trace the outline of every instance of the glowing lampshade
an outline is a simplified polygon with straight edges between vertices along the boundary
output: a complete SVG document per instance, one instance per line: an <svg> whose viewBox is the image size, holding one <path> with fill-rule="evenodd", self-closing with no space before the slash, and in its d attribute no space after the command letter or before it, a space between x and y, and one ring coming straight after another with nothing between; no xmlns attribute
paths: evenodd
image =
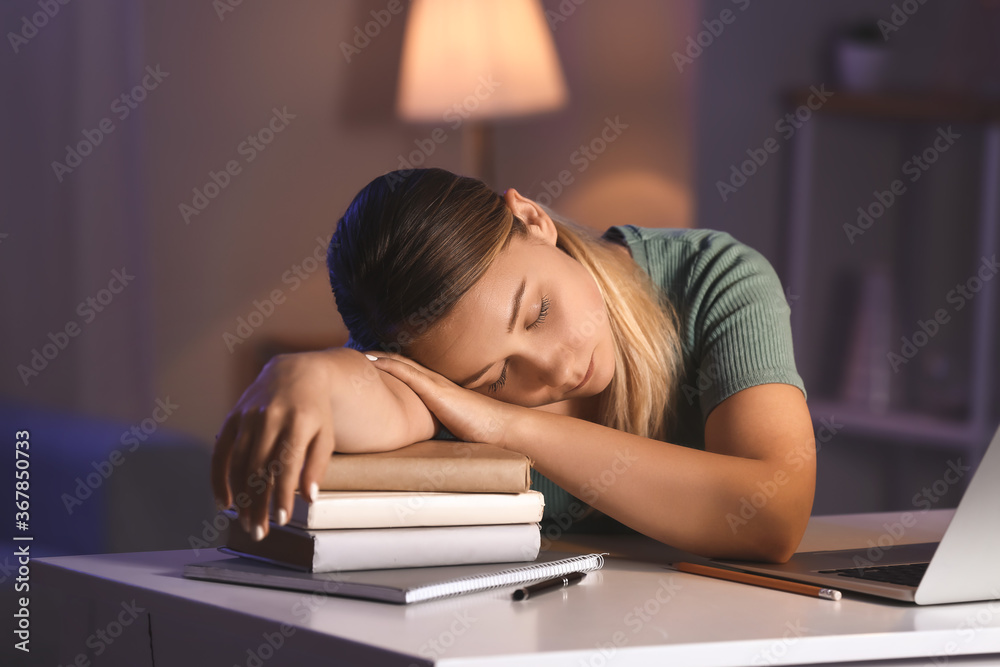
<svg viewBox="0 0 1000 667"><path fill-rule="evenodd" d="M540 4L537 0L414 0L410 8L404 40L397 103L398 114L406 120L422 122L443 122L450 111L473 121L525 115L557 109L567 102L567 89L553 41Z"/></svg>

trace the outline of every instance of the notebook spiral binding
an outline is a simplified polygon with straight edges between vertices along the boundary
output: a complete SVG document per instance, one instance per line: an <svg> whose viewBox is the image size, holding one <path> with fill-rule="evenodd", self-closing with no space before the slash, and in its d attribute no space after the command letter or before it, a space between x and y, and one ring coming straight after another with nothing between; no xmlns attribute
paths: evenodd
<svg viewBox="0 0 1000 667"><path fill-rule="evenodd" d="M559 576L573 572L589 572L603 567L605 553L589 554L543 563L538 563L494 573L457 579L428 586L407 593L407 602L417 602L446 597L463 593L484 591Z"/></svg>

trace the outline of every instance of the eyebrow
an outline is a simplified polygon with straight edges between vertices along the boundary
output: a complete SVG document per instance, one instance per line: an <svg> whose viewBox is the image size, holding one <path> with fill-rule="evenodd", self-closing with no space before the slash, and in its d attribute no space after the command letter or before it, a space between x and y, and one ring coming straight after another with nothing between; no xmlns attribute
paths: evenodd
<svg viewBox="0 0 1000 667"><path fill-rule="evenodd" d="M509 320L507 329L508 333L512 333L518 319L520 308L526 288L526 278L523 278L513 298L511 314ZM494 364L490 363L459 385L465 387L480 379Z"/></svg>

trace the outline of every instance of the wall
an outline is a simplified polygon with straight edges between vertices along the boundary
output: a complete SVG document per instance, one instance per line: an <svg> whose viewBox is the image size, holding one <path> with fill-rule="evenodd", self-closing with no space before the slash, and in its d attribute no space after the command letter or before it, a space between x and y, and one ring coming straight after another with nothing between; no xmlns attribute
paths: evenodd
<svg viewBox="0 0 1000 667"><path fill-rule="evenodd" d="M221 3L105 1L67 4L17 55L4 59L9 105L5 105L11 159L5 160L4 197L14 228L0 244L4 307L1 396L31 403L130 421L148 417L158 397L179 404L168 425L210 442L238 396L243 352L271 336L337 341L344 337L324 272L312 259L352 196L373 177L397 167L436 126L403 124L392 111L406 11L392 16L366 44L357 34L389 6L384 1L263 3L246 1L220 13ZM573 183L549 201L554 208L595 227L630 221L642 224L690 224L692 76L680 76L668 58L695 20L697 5L636 0L614 3L546 1L570 90L570 107L552 114L502 123L496 129L498 187L515 187L535 197L564 170L572 169ZM105 139L63 185L53 178L49 163L109 112L109 101L142 79L147 65L165 72L156 88ZM137 278L26 387L14 370L75 314L76 305L102 288L119 265ZM620 134L594 161L570 162L573 153L599 135L608 120L619 119ZM424 164L461 170L461 131L450 131ZM251 150L245 141L268 125L275 109L289 113L288 123L262 151ZM37 6L28 1L5 4L2 26L16 26ZM346 57L342 45L356 41L360 48ZM185 218L180 206L205 208ZM240 172L225 176L230 160ZM241 318L261 326L241 329ZM207 188L215 197L195 200Z"/></svg>
<svg viewBox="0 0 1000 667"><path fill-rule="evenodd" d="M395 15L348 59L343 51L389 2L242 2L221 14L218 3L94 1L67 4L15 53L13 47L1 57L3 109L0 244L2 297L0 397L132 422L148 417L158 398L179 404L168 425L210 442L239 393L243 352L272 336L337 341L344 337L317 254L349 200L371 177L399 166L435 126L403 124L392 115L405 12ZM501 122L496 126L496 187L514 187L599 230L611 224L691 225L722 229L757 247L781 269L787 150L782 151L730 200L722 202L715 186L736 160L773 133L782 89L832 80L824 54L833 27L861 15L886 16L894 3L879 2L693 2L544 0L570 89L570 106L545 116ZM893 78L898 84L998 90L995 2L927 2L891 39L898 52ZM883 507L892 501L882 490L900 463L891 457L869 465L861 448L838 459L831 454L817 508L838 511ZM61 182L50 165L110 113L109 102L148 76L147 65L167 73L88 158ZM26 386L17 370L70 323L85 325ZM100 293L122 266L137 277L92 322L85 322L79 304ZM691 63L678 63L675 57L726 8L736 17ZM423 164L461 170L461 132L451 130ZM262 151L248 150L243 142L268 126L276 109L289 115L287 124ZM38 3L21 0L0 7L0 26L16 31ZM609 123L621 130L594 160L580 156ZM856 477L867 470L866 491L853 499L826 490ZM222 186L211 200L195 201L195 191L213 190L212 173ZM852 168L847 157L828 166L825 179ZM180 205L205 207L186 219ZM231 160L240 172L221 175Z"/></svg>
<svg viewBox="0 0 1000 667"><path fill-rule="evenodd" d="M894 277L898 289L890 306L901 313L900 322L913 323L938 307L955 280L971 275L984 252L988 257L995 249L973 247L979 211L982 132L977 128L959 124L954 128L966 137L947 153L859 243L848 246L841 227L858 205L871 201L873 190L884 189L907 159L934 139L936 128L866 122L828 116L809 120L814 133L810 236L814 244L807 261L812 279L803 286L789 280L788 223L791 179L802 174L803 164L792 165L795 138L787 138L775 128L788 110L783 96L791 89L813 86L830 91L841 90L831 62L831 42L838 29L862 19L880 19L893 26L885 32L892 55L885 88L905 92L932 91L1000 96L1000 52L995 37L1000 26L1000 6L986 2L911 2L850 0L843 2L755 2L712 0L703 3L702 20L717 20L727 9L735 17L697 58L694 185L698 226L722 229L764 252L784 279L791 307L808 313L803 337L796 341L799 370L807 380L811 405L826 392L844 370L833 353L845 347L851 328L844 305L845 292L832 268L839 264L859 265L879 254L895 256L900 269ZM913 509L913 496L939 479L951 460L970 461L970 452L886 435L862 437L849 427L821 446L815 513ZM767 138L775 137L778 148L736 191L719 191L719 181L730 181L733 166L747 159L747 151L759 151ZM960 365L968 365L970 324L951 324L936 340ZM913 392L917 377L893 377L893 396ZM957 487L935 506L947 507L957 502ZM988 436L982 432L971 454L985 445ZM933 354L927 351L916 362L930 362ZM839 424L846 415L842 413L827 415Z"/></svg>

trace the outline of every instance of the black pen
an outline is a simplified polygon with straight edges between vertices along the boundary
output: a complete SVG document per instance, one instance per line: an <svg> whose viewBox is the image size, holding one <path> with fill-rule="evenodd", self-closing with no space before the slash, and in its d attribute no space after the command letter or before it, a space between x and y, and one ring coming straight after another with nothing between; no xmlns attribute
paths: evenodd
<svg viewBox="0 0 1000 667"><path fill-rule="evenodd" d="M546 580L515 590L512 595L512 599L516 601L528 599L530 597L546 591L565 587L578 582L586 576L586 572L574 572L565 575Z"/></svg>

